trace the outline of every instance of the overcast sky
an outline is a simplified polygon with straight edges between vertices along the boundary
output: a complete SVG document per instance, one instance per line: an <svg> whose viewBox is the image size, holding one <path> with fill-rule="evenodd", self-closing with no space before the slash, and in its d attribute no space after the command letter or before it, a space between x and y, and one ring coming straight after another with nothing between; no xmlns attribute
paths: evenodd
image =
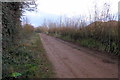
<svg viewBox="0 0 120 80"><path fill-rule="evenodd" d="M36 11L32 12L28 12L28 11L24 13L25 16L23 17L27 17L29 21L29 23L30 23L34 26L36 27L40 25L42 25L42 23L43 23L45 19L53 20L57 20L59 17L60 16L62 15L63 17L63 15L69 17L77 16L81 15L85 16L89 16L89 12L91 14L93 13L95 4L97 4L97 5L99 12L102 8L103 10L103 6L105 2L110 4L111 6L111 13L116 14L118 11L118 3L120 0L37 0L37 2L36 2L38 6L37 7L37 13Z"/></svg>

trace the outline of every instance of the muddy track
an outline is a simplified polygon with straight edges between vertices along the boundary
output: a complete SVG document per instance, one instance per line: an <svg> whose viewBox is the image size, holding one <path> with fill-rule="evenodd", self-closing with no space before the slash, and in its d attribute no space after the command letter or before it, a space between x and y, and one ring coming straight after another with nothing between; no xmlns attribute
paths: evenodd
<svg viewBox="0 0 120 80"><path fill-rule="evenodd" d="M47 55L49 59L53 65L54 70L57 78L118 78L118 63L117 59L112 59L111 57L103 55L97 54L99 53L98 51L96 55L96 51L93 51L85 48L81 48L72 44L61 40L47 35L45 34L40 34L41 39L44 47L46 51Z"/></svg>

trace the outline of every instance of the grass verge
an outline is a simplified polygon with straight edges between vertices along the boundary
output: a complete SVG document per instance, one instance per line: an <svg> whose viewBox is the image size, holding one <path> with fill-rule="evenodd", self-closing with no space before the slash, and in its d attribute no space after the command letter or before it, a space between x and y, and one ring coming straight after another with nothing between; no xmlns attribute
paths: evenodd
<svg viewBox="0 0 120 80"><path fill-rule="evenodd" d="M50 62L48 60L46 56L45 51L42 44L41 40L38 34L34 33L36 34L33 34L27 38L25 38L21 40L20 40L19 44L13 47L12 47L7 51L8 53L7 55L3 55L3 78L6 77L10 77L31 78L48 78L53 77L52 66Z"/></svg>
<svg viewBox="0 0 120 80"><path fill-rule="evenodd" d="M77 45L89 48L95 50L102 52L108 53L112 53L114 55L120 55L118 54L119 52L117 48L117 45L113 42L111 46L107 45L105 45L99 41L96 40L91 38L79 39L76 40L72 38L68 35L69 36L65 36L59 35L59 36L54 34L50 35L52 34L49 35L52 36L59 38L63 40L77 44Z"/></svg>

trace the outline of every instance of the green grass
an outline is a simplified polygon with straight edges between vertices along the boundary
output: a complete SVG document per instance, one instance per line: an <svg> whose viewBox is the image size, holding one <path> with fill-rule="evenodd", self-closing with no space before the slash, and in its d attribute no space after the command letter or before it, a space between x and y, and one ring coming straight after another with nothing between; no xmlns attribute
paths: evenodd
<svg viewBox="0 0 120 80"><path fill-rule="evenodd" d="M69 36L70 35L65 36L59 35L61 36L55 36L53 33L52 36L54 36L64 40L67 41L78 44L78 45L89 48L95 50L97 50L103 52L111 53L117 55L118 55L119 52L117 48L117 44L116 44L113 42L111 46L111 47L110 49L109 45L106 45L102 43L101 42L96 40L92 38L76 39L78 40L76 40L74 39Z"/></svg>
<svg viewBox="0 0 120 80"><path fill-rule="evenodd" d="M104 51L105 46L100 42L93 39L84 39L80 40L76 40L78 41L76 42L82 46L90 48L93 48L97 50Z"/></svg>
<svg viewBox="0 0 120 80"><path fill-rule="evenodd" d="M22 39L19 44L15 46L10 48L7 52L8 52L8 54L3 56L3 77L18 77L27 78L25 77L30 78L48 78L53 77L52 65L51 64L48 60L46 56L46 53L44 49L40 38L38 34L33 34L27 38Z"/></svg>
<svg viewBox="0 0 120 80"><path fill-rule="evenodd" d="M70 36L63 36L65 37L60 37L61 39L66 40L72 42L74 42L74 39L70 38Z"/></svg>

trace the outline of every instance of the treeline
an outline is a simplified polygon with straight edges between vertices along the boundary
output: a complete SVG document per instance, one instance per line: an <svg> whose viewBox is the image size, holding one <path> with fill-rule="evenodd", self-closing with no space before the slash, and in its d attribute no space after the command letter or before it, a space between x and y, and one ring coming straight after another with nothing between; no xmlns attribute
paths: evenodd
<svg viewBox="0 0 120 80"><path fill-rule="evenodd" d="M24 11L25 12L27 10L31 11L35 9L36 5L34 0L33 1L25 2L2 2L2 34L3 40L2 38L3 46L2 44L3 50L3 51L7 49L9 46L14 45L20 36L22 28L21 21L20 19ZM31 8L30 5L31 5L35 6Z"/></svg>
<svg viewBox="0 0 120 80"><path fill-rule="evenodd" d="M21 21L20 19L22 15L22 13L26 10L34 10L30 8L30 4L30 2L2 2L2 77L4 78L6 77L10 77L12 73L16 70L19 70L17 69L19 65L23 62L24 62L26 56L30 56L31 55L24 52L26 51L22 49L24 49L23 47L25 46L20 46L23 40L22 39L27 37L24 37L29 35L27 34L32 34L34 29L32 25L29 25L27 24L23 26L21 25ZM36 5L33 0L33 4L31 4L32 5ZM22 59L21 61L19 60ZM32 58L31 60L33 61Z"/></svg>
<svg viewBox="0 0 120 80"><path fill-rule="evenodd" d="M53 74L51 65L47 59L46 54L45 56L45 51L43 47L42 43L39 36L35 31L36 29L32 25L27 22L27 19L25 24L22 24L20 19L24 11L29 10L27 11L32 11L36 8L36 4L35 4L34 0L28 1L30 2L8 2L2 3L2 40L2 76L3 80L8 80L9 78L10 77L24 79L31 78L35 79L42 78L47 78L52 77ZM31 6L32 4L32 8Z"/></svg>
<svg viewBox="0 0 120 80"><path fill-rule="evenodd" d="M78 43L79 44L86 47L93 48L100 51L104 51L115 54L119 54L119 51L120 53L118 46L119 48L118 41L118 23L117 21L113 21L103 22L97 21L99 22L95 22L87 26L83 27L77 27L79 28L73 27L50 27L48 31L49 34L54 35L57 37L62 38L62 39Z"/></svg>
<svg viewBox="0 0 120 80"><path fill-rule="evenodd" d="M119 49L119 45L118 28L118 22L115 17L117 15L113 15L109 12L110 10L109 5L106 3L104 4L105 10L102 10L100 14L99 12L98 14L97 9L95 5L95 9L94 16L90 15L88 19L81 17L83 16L71 18L64 17L60 17L60 19L58 21L54 22L48 22L40 28L37 29L39 30L42 32L42 31L51 35L53 35L57 37L61 38L68 41L71 41L80 45L94 49L105 52L112 53L116 55L119 55L120 51ZM88 21L89 18L89 23L88 23L87 19ZM94 17L90 17L92 16Z"/></svg>
<svg viewBox="0 0 120 80"><path fill-rule="evenodd" d="M3 52L4 51L15 43L17 38L19 34L19 30L21 29L20 22L20 17L22 13L20 8L21 6L21 4L19 3L13 3L15 2L11 3L3 2L2 5L2 41L3 45L2 43ZM3 54L5 54L4 52Z"/></svg>

